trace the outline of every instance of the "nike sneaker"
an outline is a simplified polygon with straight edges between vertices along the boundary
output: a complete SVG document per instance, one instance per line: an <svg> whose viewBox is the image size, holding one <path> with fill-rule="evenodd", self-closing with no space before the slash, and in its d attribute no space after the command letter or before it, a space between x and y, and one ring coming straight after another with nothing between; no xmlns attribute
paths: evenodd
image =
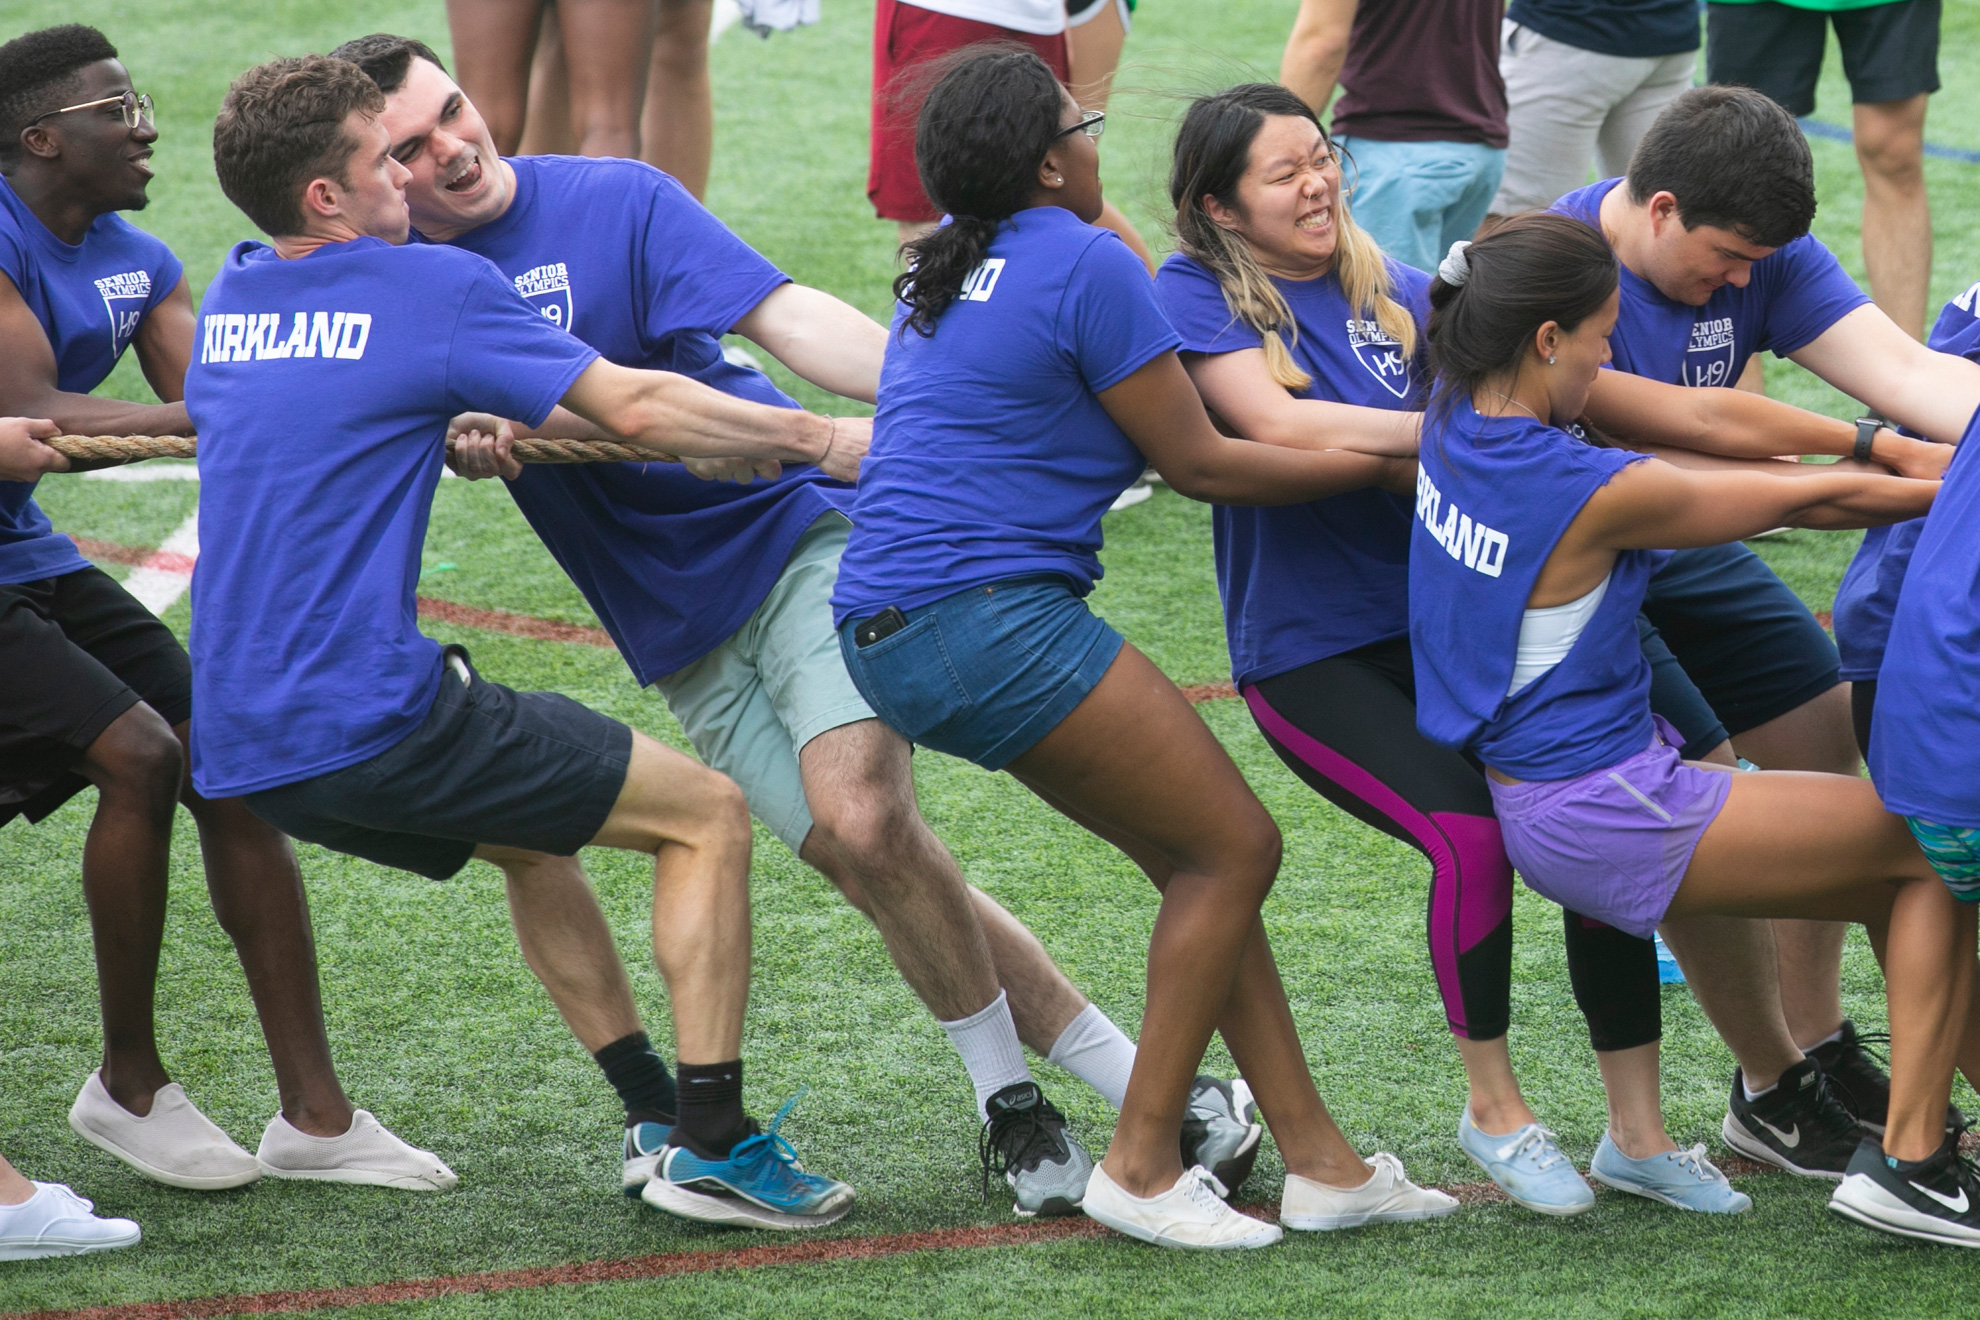
<svg viewBox="0 0 1980 1320"><path fill-rule="evenodd" d="M1257 1158L1264 1130L1247 1084L1240 1077L1229 1083L1210 1075L1198 1075L1193 1084L1181 1131L1181 1157L1184 1168L1203 1166L1226 1190L1226 1197L1234 1195L1248 1177Z"/></svg>
<svg viewBox="0 0 1980 1320"><path fill-rule="evenodd" d="M1887 1117L1890 1089L1889 1077L1881 1061L1868 1047L1876 1043L1888 1048L1888 1033L1859 1034L1851 1021L1845 1020L1838 1038L1807 1051L1820 1065L1835 1095L1867 1131L1882 1135Z"/></svg>
<svg viewBox="0 0 1980 1320"><path fill-rule="evenodd" d="M1001 1173L1016 1194L1015 1213L1022 1217L1070 1215L1080 1210L1094 1166L1088 1154L1070 1134L1063 1114L1046 1099L1034 1080L1009 1085L988 1098L988 1116L978 1140L986 1200L991 1177Z"/></svg>
<svg viewBox="0 0 1980 1320"><path fill-rule="evenodd" d="M1877 1138L1863 1138L1828 1206L1837 1213L1880 1231L1955 1246L1980 1248L1980 1171L1958 1153L1958 1133L1954 1133L1928 1159L1916 1162L1895 1161L1885 1155Z"/></svg>
<svg viewBox="0 0 1980 1320"><path fill-rule="evenodd" d="M1742 1074L1736 1069L1732 1083L1729 1107L1722 1124L1722 1136L1733 1151L1803 1176L1842 1180L1862 1135L1855 1118L1835 1095L1819 1063L1810 1056L1785 1071L1774 1088L1750 1101L1746 1098Z"/></svg>

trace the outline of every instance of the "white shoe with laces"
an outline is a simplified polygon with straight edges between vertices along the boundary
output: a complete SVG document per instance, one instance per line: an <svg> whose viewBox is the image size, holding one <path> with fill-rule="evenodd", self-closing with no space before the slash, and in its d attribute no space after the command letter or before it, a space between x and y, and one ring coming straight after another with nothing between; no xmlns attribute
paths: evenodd
<svg viewBox="0 0 1980 1320"><path fill-rule="evenodd" d="M1373 1171L1366 1183L1354 1188L1333 1187L1289 1173L1285 1180L1280 1221L1286 1228L1305 1231L1323 1231L1352 1228L1374 1223L1405 1222L1445 1217L1460 1208L1458 1200L1440 1191L1415 1185L1405 1176L1401 1162L1394 1155L1381 1151L1368 1159Z"/></svg>
<svg viewBox="0 0 1980 1320"><path fill-rule="evenodd" d="M1191 1250L1221 1250L1261 1248L1278 1243L1283 1235L1279 1227L1242 1214L1221 1200L1222 1185L1200 1165L1185 1171L1171 1188L1153 1197L1137 1197L1127 1192L1096 1165L1088 1183L1082 1208L1090 1218L1124 1235L1159 1246Z"/></svg>
<svg viewBox="0 0 1980 1320"><path fill-rule="evenodd" d="M256 1182L263 1172L257 1161L193 1106L179 1083L169 1083L156 1091L149 1113L141 1118L122 1107L102 1084L99 1069L87 1079L69 1113L70 1126L86 1140L118 1158L148 1178L172 1186L194 1190L219 1190Z"/></svg>
<svg viewBox="0 0 1980 1320"><path fill-rule="evenodd" d="M267 1124L257 1156L260 1169L270 1177L376 1185L416 1191L442 1191L456 1186L459 1177L434 1154L409 1145L388 1130L369 1111L357 1109L348 1132L338 1137L317 1137L298 1130L279 1113Z"/></svg>
<svg viewBox="0 0 1980 1320"><path fill-rule="evenodd" d="M93 1203L64 1184L36 1182L34 1194L24 1202L0 1207L0 1260L23 1260L106 1251L135 1245L142 1239L139 1225L128 1219L96 1216Z"/></svg>

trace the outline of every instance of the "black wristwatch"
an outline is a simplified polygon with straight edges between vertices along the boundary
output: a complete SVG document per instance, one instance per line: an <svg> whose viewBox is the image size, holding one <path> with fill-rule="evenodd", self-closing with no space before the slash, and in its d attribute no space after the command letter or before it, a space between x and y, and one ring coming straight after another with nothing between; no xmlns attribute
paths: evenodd
<svg viewBox="0 0 1980 1320"><path fill-rule="evenodd" d="M1852 456L1855 461L1866 463L1871 461L1871 454L1876 433L1889 425L1885 419L1875 416L1867 416L1856 419L1856 436Z"/></svg>

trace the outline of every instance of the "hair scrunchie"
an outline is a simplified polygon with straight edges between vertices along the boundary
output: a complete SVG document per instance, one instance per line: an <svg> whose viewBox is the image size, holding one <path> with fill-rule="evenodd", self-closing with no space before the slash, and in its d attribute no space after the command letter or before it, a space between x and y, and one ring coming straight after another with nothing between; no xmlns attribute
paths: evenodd
<svg viewBox="0 0 1980 1320"><path fill-rule="evenodd" d="M1447 286L1456 287L1464 285L1468 280L1470 272L1467 254L1470 241L1460 240L1452 244L1447 255L1438 266L1436 274Z"/></svg>

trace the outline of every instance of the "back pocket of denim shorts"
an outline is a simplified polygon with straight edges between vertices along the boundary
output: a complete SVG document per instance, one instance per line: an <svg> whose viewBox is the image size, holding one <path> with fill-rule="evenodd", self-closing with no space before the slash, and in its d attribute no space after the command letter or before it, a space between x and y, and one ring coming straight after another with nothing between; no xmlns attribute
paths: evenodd
<svg viewBox="0 0 1980 1320"><path fill-rule="evenodd" d="M928 614L908 624L905 628L854 652L865 682L860 685L869 702L890 726L912 741L952 720L970 705L971 699L951 663L936 614Z"/></svg>

